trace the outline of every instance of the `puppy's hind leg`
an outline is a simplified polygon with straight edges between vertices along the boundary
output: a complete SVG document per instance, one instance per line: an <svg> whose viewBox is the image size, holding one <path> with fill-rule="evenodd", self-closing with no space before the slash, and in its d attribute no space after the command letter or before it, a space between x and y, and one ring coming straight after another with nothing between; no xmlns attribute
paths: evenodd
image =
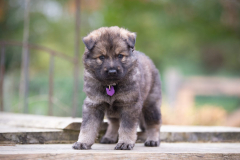
<svg viewBox="0 0 240 160"><path fill-rule="evenodd" d="M160 132L161 122L161 118L160 105L159 107L158 103L151 103L149 104L143 108L143 112L146 125L146 130L147 138L145 142L145 146L149 146L153 147L155 146L159 146L160 142Z"/></svg>
<svg viewBox="0 0 240 160"><path fill-rule="evenodd" d="M117 118L108 118L109 122L109 125L105 134L102 138L100 142L101 143L105 144L109 144L116 143L117 141L118 135L119 123L119 119Z"/></svg>
<svg viewBox="0 0 240 160"><path fill-rule="evenodd" d="M157 77L156 75L153 86L146 101L145 102L143 107L142 112L145 122L146 126L146 130L147 138L145 142L145 146L150 146L154 147L155 146L159 146L160 142L160 136L161 118L161 112L160 108L161 104L161 83L158 75Z"/></svg>
<svg viewBox="0 0 240 160"><path fill-rule="evenodd" d="M143 114L141 114L140 117L139 122L139 126L141 130L140 134L139 132L138 134L137 141L140 142L145 142L147 138L146 127L145 119L144 118Z"/></svg>

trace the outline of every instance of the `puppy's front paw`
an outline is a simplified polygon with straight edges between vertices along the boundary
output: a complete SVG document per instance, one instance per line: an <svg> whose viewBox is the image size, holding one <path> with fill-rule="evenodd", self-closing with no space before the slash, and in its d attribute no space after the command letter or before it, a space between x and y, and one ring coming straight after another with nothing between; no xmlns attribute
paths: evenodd
<svg viewBox="0 0 240 160"><path fill-rule="evenodd" d="M116 148L115 146L115 150L132 150L135 144L121 143L117 143Z"/></svg>
<svg viewBox="0 0 240 160"><path fill-rule="evenodd" d="M161 141L157 141L149 140L145 142L144 145L148 147L155 147L159 146L160 142Z"/></svg>
<svg viewBox="0 0 240 160"><path fill-rule="evenodd" d="M112 144L117 142L113 140L106 137L102 137L101 141L100 142L100 143L105 144Z"/></svg>
<svg viewBox="0 0 240 160"><path fill-rule="evenodd" d="M74 149L78 150L82 150L91 149L91 147L88 147L86 143L75 142L72 147Z"/></svg>

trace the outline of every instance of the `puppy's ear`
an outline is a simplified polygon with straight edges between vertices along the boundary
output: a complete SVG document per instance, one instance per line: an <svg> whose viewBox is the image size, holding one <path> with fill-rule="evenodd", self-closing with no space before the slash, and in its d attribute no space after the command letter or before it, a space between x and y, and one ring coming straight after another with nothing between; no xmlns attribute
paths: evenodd
<svg viewBox="0 0 240 160"><path fill-rule="evenodd" d="M129 45L130 48L134 48L136 40L136 34L134 33L129 33L126 40L128 45Z"/></svg>
<svg viewBox="0 0 240 160"><path fill-rule="evenodd" d="M82 39L84 43L88 50L91 50L94 46L96 42L96 41L92 39L93 38L86 36L88 37L85 37Z"/></svg>

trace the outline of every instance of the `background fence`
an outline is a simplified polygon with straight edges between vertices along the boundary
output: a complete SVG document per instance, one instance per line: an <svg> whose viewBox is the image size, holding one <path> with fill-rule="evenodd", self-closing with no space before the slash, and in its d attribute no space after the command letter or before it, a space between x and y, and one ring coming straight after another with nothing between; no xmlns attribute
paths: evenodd
<svg viewBox="0 0 240 160"><path fill-rule="evenodd" d="M4 85L5 61L6 47L13 46L18 46L23 48L22 57L22 68L20 85L19 90L19 95L20 99L23 98L24 113L28 113L28 101L29 79L29 62L30 50L36 50L45 52L50 55L49 66L49 83L48 104L48 115L53 115L53 100L54 92L53 94L54 88L54 57L59 57L66 61L70 62L74 66L73 73L73 78L74 84L73 89L72 112L72 117L75 117L76 115L78 104L79 80L79 48L80 44L79 40L80 32L80 0L75 0L75 52L74 57L71 57L66 54L55 51L46 47L28 43L29 29L29 7L30 0L25 0L25 6L24 25L24 29L23 42L9 41L0 41L1 51L1 58L0 83L0 111L4 111L4 89L3 85Z"/></svg>
<svg viewBox="0 0 240 160"><path fill-rule="evenodd" d="M49 102L48 109L48 115L53 115L53 100L54 92L53 94L54 86L54 56L59 57L73 64L74 66L73 77L74 81L73 102L73 109L72 116L75 117L76 110L78 103L77 97L78 95L78 79L79 73L78 75L79 69L78 71L79 64L79 60L78 62L79 56L76 52L75 57L71 57L67 55L50 49L45 47L31 44L24 44L20 42L11 41L0 41L1 51L1 60L0 81L0 107L1 111L4 111L4 99L3 95L4 90L3 88L4 82L5 62L5 51L6 47L11 46L18 46L27 48L27 62L25 63L24 70L24 100L24 113L28 113L28 98L29 80L28 82L29 77L27 76L29 76L28 72L29 68L28 63L29 65L29 54L31 49L47 52L50 56L49 65L49 91L48 98Z"/></svg>

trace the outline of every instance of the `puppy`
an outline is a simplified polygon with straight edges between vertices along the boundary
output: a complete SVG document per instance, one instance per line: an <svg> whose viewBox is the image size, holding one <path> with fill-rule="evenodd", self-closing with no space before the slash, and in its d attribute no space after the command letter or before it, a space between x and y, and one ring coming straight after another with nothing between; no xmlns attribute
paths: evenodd
<svg viewBox="0 0 240 160"><path fill-rule="evenodd" d="M105 114L109 121L109 125L106 133L101 140L100 143L117 143L115 150L133 150L137 136L136 131L139 124L142 131L147 134L147 138L145 142L145 146L159 146L160 142L159 133L160 135L161 117L161 113L160 109L161 103L161 87L160 76L158 71L151 60L144 54L134 50L136 38L136 34L115 26L116 27L102 27L92 32L82 39L85 45L85 51L83 57L84 69L84 91L87 95L83 105L83 119L78 141L73 144L73 149L90 149L94 142L97 135L101 123Z"/></svg>

